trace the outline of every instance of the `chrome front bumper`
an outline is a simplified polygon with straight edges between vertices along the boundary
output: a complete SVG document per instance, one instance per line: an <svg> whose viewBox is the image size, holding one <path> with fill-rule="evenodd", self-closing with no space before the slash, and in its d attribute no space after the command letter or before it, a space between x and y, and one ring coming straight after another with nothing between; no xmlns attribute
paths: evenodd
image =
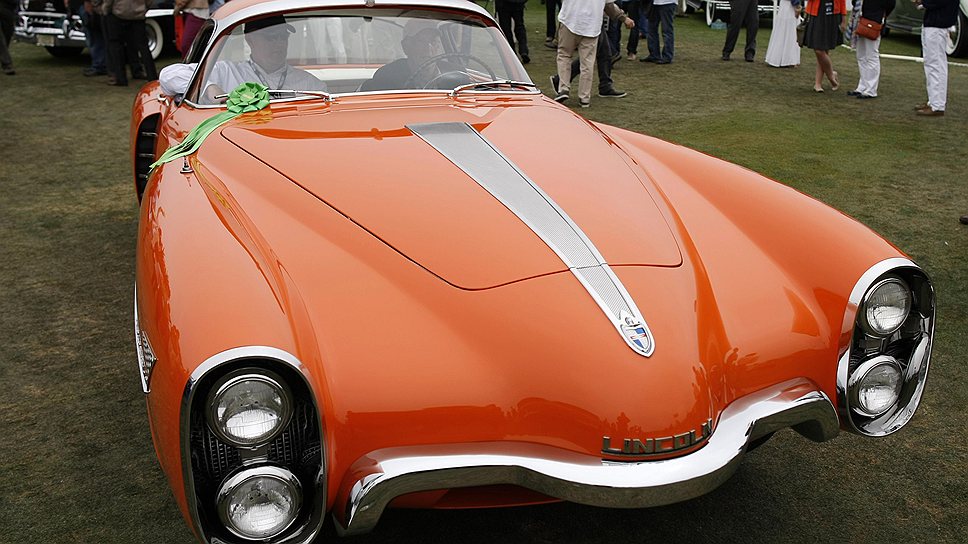
<svg viewBox="0 0 968 544"><path fill-rule="evenodd" d="M396 497L413 492L502 484L515 485L563 500L595 506L629 508L653 507L687 500L707 493L720 485L734 473L751 442L777 430L791 427L814 441L824 441L837 436L840 426L834 406L823 392L807 379L795 379L760 391L734 401L723 411L715 430L703 448L685 456L666 460L641 462L613 462L548 446L523 443L482 443L394 448L375 451L356 462L344 479L333 510L338 532L342 535L366 533L374 528L386 506Z"/></svg>
<svg viewBox="0 0 968 544"><path fill-rule="evenodd" d="M21 12L14 30L14 38L20 42L49 47L73 47L82 48L86 46L86 39L80 18L75 15L68 16L64 14L40 12Z"/></svg>

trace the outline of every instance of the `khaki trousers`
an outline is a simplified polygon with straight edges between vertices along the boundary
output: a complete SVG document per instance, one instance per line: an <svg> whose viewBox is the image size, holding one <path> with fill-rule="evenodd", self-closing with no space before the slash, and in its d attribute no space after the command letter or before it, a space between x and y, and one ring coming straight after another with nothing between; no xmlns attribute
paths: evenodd
<svg viewBox="0 0 968 544"><path fill-rule="evenodd" d="M598 36L589 37L576 35L563 24L559 24L558 34L557 67L559 82L558 86L559 94L568 93L570 89L572 57L577 49L579 57L580 72L578 90L579 99L581 103L590 103L593 75L593 70L598 44Z"/></svg>

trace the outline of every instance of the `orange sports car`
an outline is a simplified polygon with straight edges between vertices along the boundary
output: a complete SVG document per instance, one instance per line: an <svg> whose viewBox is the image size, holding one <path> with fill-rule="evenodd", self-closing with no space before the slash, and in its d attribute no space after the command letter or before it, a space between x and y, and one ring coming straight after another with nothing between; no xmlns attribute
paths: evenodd
<svg viewBox="0 0 968 544"><path fill-rule="evenodd" d="M134 322L138 359L156 453L188 524L202 542L311 542L331 518L339 534L368 532L387 507L482 507L558 501L627 508L661 505L696 497L725 482L749 450L787 427L814 441L829 440L842 430L873 437L894 433L910 421L920 401L929 365L935 314L934 294L928 276L904 254L864 226L817 201L738 166L657 139L586 120L539 93L487 11L464 0L232 0L205 24L186 58L137 95L131 127L132 157L140 206Z"/></svg>

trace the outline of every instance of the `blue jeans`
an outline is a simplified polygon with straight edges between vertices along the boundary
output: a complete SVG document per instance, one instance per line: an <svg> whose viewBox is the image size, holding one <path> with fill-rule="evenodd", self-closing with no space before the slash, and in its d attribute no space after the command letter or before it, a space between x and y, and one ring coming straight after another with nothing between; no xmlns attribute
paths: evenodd
<svg viewBox="0 0 968 544"><path fill-rule="evenodd" d="M673 61L674 51L674 32L673 23L677 6L674 2L673 4L654 5L649 16L649 25L647 39L649 51L649 57L668 62ZM663 43L663 47L660 53L658 32L659 32L660 23L662 28Z"/></svg>
<svg viewBox="0 0 968 544"><path fill-rule="evenodd" d="M96 17L100 19L100 15L92 15L87 13L82 6L78 9L78 14L82 21L85 32L87 46L91 56L91 69L100 72L106 72L107 68L106 55L106 45L104 35L100 25L92 29L92 19Z"/></svg>

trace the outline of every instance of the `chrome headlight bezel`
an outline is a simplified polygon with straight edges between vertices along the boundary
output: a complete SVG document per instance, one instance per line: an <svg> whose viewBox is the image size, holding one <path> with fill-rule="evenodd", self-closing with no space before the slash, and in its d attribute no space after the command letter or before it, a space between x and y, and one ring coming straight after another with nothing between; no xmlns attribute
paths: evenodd
<svg viewBox="0 0 968 544"><path fill-rule="evenodd" d="M845 311L842 334L849 342L841 353L837 369L838 413L844 430L869 437L882 437L896 432L909 423L920 404L927 378L933 342L936 312L934 291L930 279L924 271L909 259L899 257L886 259L870 267L856 283L850 295ZM857 401L850 388L863 375L865 363L885 355L897 361L902 374L896 402L879 415L872 415L862 408L857 410ZM910 298L909 310L899 327L889 334L872 334L867 329L864 302L878 285L897 279L907 286Z"/></svg>
<svg viewBox="0 0 968 544"><path fill-rule="evenodd" d="M270 539L283 533L291 527L299 517L302 504L302 487L298 478L290 471L281 467L270 465L243 468L224 480L219 489L216 499L216 508L220 520L225 528L235 536L248 540L256 541ZM230 509L235 493L257 479L264 479L273 480L288 490L293 507L289 515L288 520L278 526L271 531L257 534L248 533L240 528L233 522Z"/></svg>
<svg viewBox="0 0 968 544"><path fill-rule="evenodd" d="M243 540L233 535L222 523L217 512L216 499L218 492L226 478L244 468L256 466L276 466L286 468L299 479L302 491L301 510L294 524L274 539L292 542L310 542L321 532L326 515L328 469L323 418L309 369L295 356L283 350L268 346L250 345L229 349L215 354L198 364L185 384L180 411L182 470L189 519L194 531L202 541L234 542ZM266 370L280 376L292 392L293 414L284 430L266 448L252 449L237 448L222 441L209 426L207 420L209 393L228 375L247 371L264 374Z"/></svg>
<svg viewBox="0 0 968 544"><path fill-rule="evenodd" d="M257 449L268 445L285 429L293 413L293 404L292 392L284 380L277 374L269 370L253 368L244 368L227 375L217 382L210 392L207 399L206 422L214 434L221 440L236 447L244 449ZM274 390L279 397L280 403L278 418L275 426L270 432L248 439L240 438L232 435L222 426L222 418L218 412L222 401L232 388L249 381L263 384Z"/></svg>
<svg viewBox="0 0 968 544"><path fill-rule="evenodd" d="M863 417L873 418L883 415L896 405L900 397L900 392L904 377L902 369L898 361L891 356L883 355L868 360L861 364L850 376L848 382L848 387L852 409ZM884 368L892 370L896 373L896 382L893 393L893 400L880 409L871 409L864 405L861 395L863 391L865 381L877 368Z"/></svg>
<svg viewBox="0 0 968 544"><path fill-rule="evenodd" d="M875 283L865 294L858 312L859 321L865 332L874 336L883 337L889 336L901 328L907 319L912 309L912 291L901 278L894 276L888 276ZM878 291L895 285L900 287L904 293L902 316L897 322L887 327L879 327L876 323L871 314L873 310L871 303Z"/></svg>

